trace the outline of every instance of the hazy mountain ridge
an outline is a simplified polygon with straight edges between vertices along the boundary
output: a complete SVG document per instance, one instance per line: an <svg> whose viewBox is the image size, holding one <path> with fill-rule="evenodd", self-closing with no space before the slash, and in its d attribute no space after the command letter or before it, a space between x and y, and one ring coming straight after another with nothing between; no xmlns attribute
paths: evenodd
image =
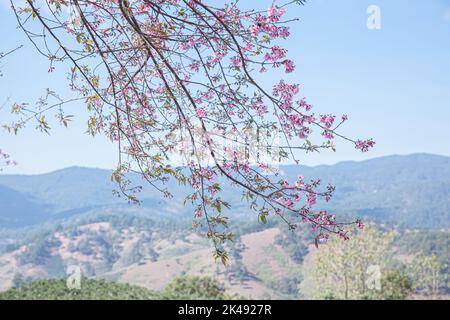
<svg viewBox="0 0 450 320"><path fill-rule="evenodd" d="M358 162L344 162L333 165L323 165L315 167L286 165L281 167L281 174L293 178L300 174L306 178L320 178L324 184L330 183L336 186L336 194L330 203L321 203L322 207L347 216L359 216L373 218L384 223L400 225L406 227L448 227L450 223L450 157L422 154L415 154L406 156L391 156ZM113 196L112 191L117 186L110 180L111 171L99 169L73 167L41 175L0 175L0 201L3 205L0 214L0 228L27 226L55 219L61 219L96 210L127 208L129 205L122 199ZM160 193L146 187L140 196L144 200L143 206L134 210L150 215L163 215L167 213L185 216L189 216L191 212L190 208L183 205L184 191L171 181L174 199L164 199ZM223 198L232 204L232 210L227 213L233 216L241 216L248 211L246 203L241 201L241 189L226 188ZM134 183L144 185L140 178L133 178Z"/></svg>

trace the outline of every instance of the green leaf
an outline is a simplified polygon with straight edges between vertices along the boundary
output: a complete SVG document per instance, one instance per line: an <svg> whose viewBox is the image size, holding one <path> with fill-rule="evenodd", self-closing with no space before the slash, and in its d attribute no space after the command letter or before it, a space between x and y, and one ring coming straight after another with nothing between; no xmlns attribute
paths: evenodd
<svg viewBox="0 0 450 320"><path fill-rule="evenodd" d="M267 224L267 220L266 215L262 214L260 215L260 219L263 224Z"/></svg>

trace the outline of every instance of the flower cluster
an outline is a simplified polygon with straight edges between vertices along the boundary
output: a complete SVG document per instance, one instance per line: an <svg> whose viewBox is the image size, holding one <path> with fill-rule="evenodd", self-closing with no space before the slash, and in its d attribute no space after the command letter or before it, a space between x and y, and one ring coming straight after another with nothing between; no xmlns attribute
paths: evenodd
<svg viewBox="0 0 450 320"><path fill-rule="evenodd" d="M357 140L355 143L355 148L361 150L362 152L366 152L370 150L369 149L374 147L375 143L376 142L372 140L374 139L370 139L366 140Z"/></svg>

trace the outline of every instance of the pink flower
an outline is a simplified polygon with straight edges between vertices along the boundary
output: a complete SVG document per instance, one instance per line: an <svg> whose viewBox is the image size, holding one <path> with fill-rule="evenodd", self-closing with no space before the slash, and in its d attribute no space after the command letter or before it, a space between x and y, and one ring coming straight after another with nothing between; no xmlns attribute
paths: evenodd
<svg viewBox="0 0 450 320"><path fill-rule="evenodd" d="M317 198L316 194L312 193L308 193L307 196L307 202L309 206L311 206L315 204L317 200Z"/></svg>
<svg viewBox="0 0 450 320"><path fill-rule="evenodd" d="M150 11L150 6L148 5L141 5L140 9L140 13L142 14L147 13Z"/></svg>
<svg viewBox="0 0 450 320"><path fill-rule="evenodd" d="M278 7L274 6L276 7L269 7L268 10L268 18L269 18L271 22L278 22L280 17L285 13L285 9L284 8L278 9Z"/></svg>
<svg viewBox="0 0 450 320"><path fill-rule="evenodd" d="M195 212L195 218L201 218L203 215L203 210L199 209L198 208Z"/></svg>
<svg viewBox="0 0 450 320"><path fill-rule="evenodd" d="M256 36L261 32L261 28L257 25L252 25L249 29L250 33L254 36Z"/></svg>
<svg viewBox="0 0 450 320"><path fill-rule="evenodd" d="M330 140L333 139L334 139L334 135L328 130L324 130L324 132L322 134L323 137Z"/></svg>
<svg viewBox="0 0 450 320"><path fill-rule="evenodd" d="M263 162L260 162L258 166L259 166L260 169L264 170L268 169L268 165Z"/></svg>
<svg viewBox="0 0 450 320"><path fill-rule="evenodd" d="M263 105L264 106L259 106L256 111L256 113L258 116L262 116L263 114L267 112L267 107Z"/></svg>
<svg viewBox="0 0 450 320"><path fill-rule="evenodd" d="M271 47L271 52L266 54L264 58L264 61L270 61L275 62L285 57L287 53L287 50L278 46L275 46Z"/></svg>
<svg viewBox="0 0 450 320"><path fill-rule="evenodd" d="M189 65L189 69L192 71L197 72L199 71L199 61L196 61L194 62Z"/></svg>
<svg viewBox="0 0 450 320"><path fill-rule="evenodd" d="M283 63L283 64L285 68L285 72L288 73L292 73L294 71L295 67L295 65L293 61L291 60L285 60Z"/></svg>
<svg viewBox="0 0 450 320"><path fill-rule="evenodd" d="M295 184L296 187L298 188L302 188L304 185L303 181L303 177L302 176L298 176L297 180Z"/></svg>
<svg viewBox="0 0 450 320"><path fill-rule="evenodd" d="M277 15L277 13L278 11L276 7L269 7L268 10L268 15L269 17L273 17L273 16Z"/></svg>
<svg viewBox="0 0 450 320"><path fill-rule="evenodd" d="M375 143L372 139L369 139L364 141L362 140L357 140L355 143L355 148L361 150L362 152L366 152L370 150L369 149L374 147Z"/></svg>
<svg viewBox="0 0 450 320"><path fill-rule="evenodd" d="M200 118L202 118L206 116L207 115L207 111L203 108L199 108L197 111L197 116Z"/></svg>
<svg viewBox="0 0 450 320"><path fill-rule="evenodd" d="M305 99L304 97L303 99L302 99L298 101L297 100L297 105L302 108L305 108L306 111L310 111L312 109L312 105L308 104Z"/></svg>
<svg viewBox="0 0 450 320"><path fill-rule="evenodd" d="M335 118L334 116L330 115L321 115L320 118L321 124L322 122L325 126L325 127L329 129L333 125Z"/></svg>
<svg viewBox="0 0 450 320"><path fill-rule="evenodd" d="M231 60L232 65L237 67L241 66L241 60L237 57L232 57Z"/></svg>
<svg viewBox="0 0 450 320"><path fill-rule="evenodd" d="M294 204L292 200L287 198L287 199L284 200L284 205L289 208L293 208L295 204Z"/></svg>
<svg viewBox="0 0 450 320"><path fill-rule="evenodd" d="M339 235L341 239L345 240L349 240L348 232L344 230L343 230L339 232Z"/></svg>
<svg viewBox="0 0 450 320"><path fill-rule="evenodd" d="M246 175L248 175L250 170L249 171L249 167L248 164L244 164L243 166L243 170Z"/></svg>
<svg viewBox="0 0 450 320"><path fill-rule="evenodd" d="M362 230L363 228L364 230L365 225L364 224L361 220L358 220L357 223L357 227Z"/></svg>
<svg viewBox="0 0 450 320"><path fill-rule="evenodd" d="M279 27L278 29L279 37L284 38L285 38L289 37L290 33L289 31L289 27Z"/></svg>

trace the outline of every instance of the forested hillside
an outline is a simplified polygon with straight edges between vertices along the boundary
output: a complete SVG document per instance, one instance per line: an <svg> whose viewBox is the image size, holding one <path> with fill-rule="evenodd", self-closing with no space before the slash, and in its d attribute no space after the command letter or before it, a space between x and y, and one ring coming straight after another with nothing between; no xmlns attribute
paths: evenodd
<svg viewBox="0 0 450 320"><path fill-rule="evenodd" d="M79 266L86 277L104 278L113 281L137 285L159 292L175 278L181 276L211 276L224 285L228 292L250 298L307 298L301 288L301 283L315 268L309 261L318 254L324 252L328 245L314 246L312 233L305 225L292 232L282 224L271 222L267 225L243 221L231 230L236 237L230 249L230 263L226 266L214 262L210 245L198 232L191 229L189 220L157 220L129 215L107 215L75 221L71 224L55 226L42 233L37 233L19 241L11 241L0 256L0 284L2 290L19 286L38 279L65 277L68 266ZM404 275L415 279L417 270L410 270L411 260L424 261L439 274L439 287L432 294L445 294L447 290L449 253L447 249L450 243L448 230L421 230L407 231L397 230L387 249L386 268L397 270ZM428 294L432 290L423 284L420 290ZM356 240L352 238L349 244L353 244ZM368 250L361 247L354 250ZM428 283L437 279L427 279Z"/></svg>
<svg viewBox="0 0 450 320"><path fill-rule="evenodd" d="M66 279L55 279L39 280L29 283L24 283L20 287L10 289L5 292L0 292L0 300L109 300L162 300L185 299L189 300L200 299L210 300L235 299L239 296L227 294L222 285L213 279L206 277L177 277L163 289L159 291L153 291L137 286L126 284L121 284L101 279L80 278L79 288L69 288Z"/></svg>

